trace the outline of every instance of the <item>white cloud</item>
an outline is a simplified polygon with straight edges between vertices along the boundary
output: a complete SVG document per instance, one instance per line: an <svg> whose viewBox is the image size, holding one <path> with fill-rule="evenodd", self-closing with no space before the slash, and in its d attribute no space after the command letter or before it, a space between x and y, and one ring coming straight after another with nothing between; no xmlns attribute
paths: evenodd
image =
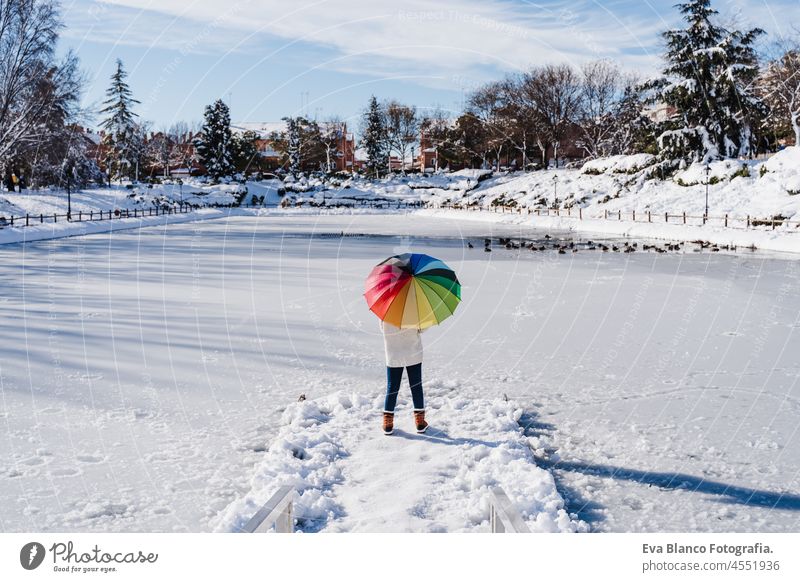
<svg viewBox="0 0 800 582"><path fill-rule="evenodd" d="M551 61L579 63L598 58L613 58L640 72L652 72L659 66L660 32L680 21L673 0L585 0L534 2L503 0L451 0L435 3L423 0L233 0L223 3L218 0L104 0L90 4L82 23L76 18L78 30L94 21L92 37L100 41L165 47L186 52L209 52L220 54L231 51L261 52L264 59L294 59L298 42L324 50L304 63L309 69L321 65L336 71L366 73L377 76L417 75L426 84L453 83L453 78L460 75L463 84L482 81L502 71L512 71ZM787 20L797 21L797 0L719 0L715 5L724 15L739 14L740 23L778 30L788 11L796 13Z"/></svg>
<svg viewBox="0 0 800 582"><path fill-rule="evenodd" d="M284 0L231 0L221 9L219 0L195 0L190 2L174 0L107 0L101 4L110 13L115 6L148 14L158 13L182 20L188 18L228 31L214 39L220 50L236 50L243 38L267 34L289 43L298 41L310 43L332 50L337 58L332 67L376 74L393 73L467 72L483 68L512 70L543 62L556 61L580 62L599 57L619 58L638 68L649 68L656 62L658 33L663 27L661 22L640 15L598 8L596 2L549 3L545 5L505 1L456 0L435 4L427 0L299 0L289 3ZM189 22L170 30L184 29L176 35L163 35L159 42L174 48L195 24ZM103 32L106 39L119 27L111 25ZM626 57L628 51L634 51L640 56ZM138 36L147 34L137 26Z"/></svg>

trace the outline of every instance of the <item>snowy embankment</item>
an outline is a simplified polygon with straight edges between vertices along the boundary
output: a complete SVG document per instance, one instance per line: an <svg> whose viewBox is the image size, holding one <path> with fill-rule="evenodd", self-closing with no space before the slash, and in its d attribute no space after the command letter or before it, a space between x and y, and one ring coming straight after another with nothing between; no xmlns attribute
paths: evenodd
<svg viewBox="0 0 800 582"><path fill-rule="evenodd" d="M92 221L47 223L26 227L7 227L0 230L0 245L5 244L46 240L126 230L150 226L156 226L220 218L231 215L231 211L227 209L219 209L207 208L183 214L174 214L136 218L128 218Z"/></svg>
<svg viewBox="0 0 800 582"><path fill-rule="evenodd" d="M139 228L217 219L240 216L288 216L331 215L346 214L351 215L392 214L392 210L379 210L370 208L356 209L313 209L293 208L289 209L247 208L204 208L184 213L134 218L118 218L91 221L87 220L81 221L35 224L28 227L10 227L0 228L0 245L38 241L129 230Z"/></svg>
<svg viewBox="0 0 800 582"><path fill-rule="evenodd" d="M186 180L182 185L176 182L166 182L162 184L117 184L74 191L71 195L71 209L73 214L114 210L145 211L151 208L165 209L186 204L201 206L217 205L224 206L239 204L263 204L269 206L277 205L280 200L278 190L282 183L278 180L249 181L245 183L209 184L194 178ZM51 216L55 213L66 214L68 199L66 191L57 189L40 190L26 190L22 192L0 192L0 217L21 216Z"/></svg>
<svg viewBox="0 0 800 582"><path fill-rule="evenodd" d="M424 436L415 434L410 405L400 405L397 410L395 434L387 437L380 432L381 399L338 392L320 400L305 400L288 406L281 417L282 427L255 471L249 492L221 512L216 531L238 531L283 484L293 486L298 494L294 507L298 530L307 532L330 531L415 531L436 532L489 530L488 488L500 485L514 502L532 532L563 532L586 531L587 525L568 515L550 473L536 466L527 438L517 422L523 411L505 400L458 398L455 383L428 383L428 417L432 426Z"/></svg>

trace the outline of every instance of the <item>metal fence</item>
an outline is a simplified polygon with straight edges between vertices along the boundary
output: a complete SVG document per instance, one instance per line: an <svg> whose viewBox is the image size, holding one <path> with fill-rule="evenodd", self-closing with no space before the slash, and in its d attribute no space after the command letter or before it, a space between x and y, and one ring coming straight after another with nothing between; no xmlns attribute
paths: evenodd
<svg viewBox="0 0 800 582"><path fill-rule="evenodd" d="M0 227L25 227L49 223L68 222L72 223L147 217L180 214L186 214L202 208L230 208L234 205L207 204L201 205L186 203L180 203L176 206L157 206L145 208L82 211L61 214L57 213L49 214L42 213L38 214L12 215L10 217L0 216ZM242 207L253 207L253 205L242 205Z"/></svg>

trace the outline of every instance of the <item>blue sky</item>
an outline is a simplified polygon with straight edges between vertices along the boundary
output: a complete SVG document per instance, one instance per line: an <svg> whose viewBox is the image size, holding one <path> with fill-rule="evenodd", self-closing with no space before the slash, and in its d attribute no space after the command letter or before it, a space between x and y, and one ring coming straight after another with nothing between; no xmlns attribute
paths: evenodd
<svg viewBox="0 0 800 582"><path fill-rule="evenodd" d="M124 61L134 94L142 103L136 111L160 129L176 121L200 121L204 106L220 96L230 104L234 121L269 121L303 113L323 119L335 114L357 127L357 117L371 95L397 99L424 109L437 106L458 113L465 94L480 83L545 62L581 63L607 57L645 76L658 71L661 31L680 23L673 0L589 0L528 2L521 0L448 0L436 3L420 0L62 0L65 23L59 49L74 48L91 80L85 99L87 105L100 103L117 58ZM800 6L797 0L716 0L714 4L723 19L743 27L761 26L773 35L789 33L789 23L800 23Z"/></svg>

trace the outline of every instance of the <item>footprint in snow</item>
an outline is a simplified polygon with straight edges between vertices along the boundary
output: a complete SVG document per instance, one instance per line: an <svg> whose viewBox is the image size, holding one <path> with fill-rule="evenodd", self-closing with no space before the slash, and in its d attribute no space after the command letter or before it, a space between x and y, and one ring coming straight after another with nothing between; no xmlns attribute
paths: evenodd
<svg viewBox="0 0 800 582"><path fill-rule="evenodd" d="M74 468L62 468L58 469L55 469L49 472L52 477L69 477L76 476L82 473L82 471L78 469Z"/></svg>
<svg viewBox="0 0 800 582"><path fill-rule="evenodd" d="M77 460L83 463L89 463L91 464L104 462L105 458L101 456L88 454L80 454L76 456Z"/></svg>

